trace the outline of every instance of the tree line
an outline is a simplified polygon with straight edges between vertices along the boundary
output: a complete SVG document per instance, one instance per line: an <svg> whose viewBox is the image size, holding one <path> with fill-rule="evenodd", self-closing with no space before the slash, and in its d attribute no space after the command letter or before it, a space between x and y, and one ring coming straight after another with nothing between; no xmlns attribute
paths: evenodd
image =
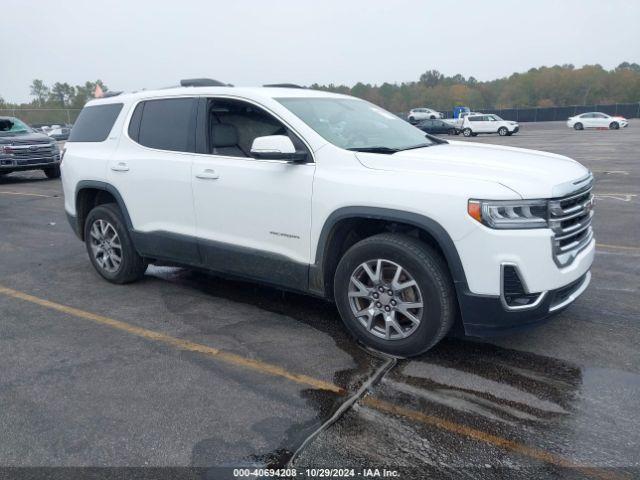
<svg viewBox="0 0 640 480"><path fill-rule="evenodd" d="M422 74L417 81L376 85L360 82L352 86L330 84L326 85L313 84L310 88L352 95L372 102L394 112L405 112L412 108L425 106L448 112L456 105L465 105L477 110L485 108L540 107L618 103L635 103L640 101L640 64L625 62L610 70L605 69L600 65L587 65L577 68L570 64L533 68L525 73L514 73L508 77L487 81L479 81L472 76L467 78L460 74L447 76L436 70L429 70ZM6 103L0 96L0 109L80 109L92 97L97 84L105 92L109 90L101 80L89 81L80 86L57 82L50 87L37 78L29 87L32 100L28 103L16 104Z"/></svg>
<svg viewBox="0 0 640 480"><path fill-rule="evenodd" d="M422 74L418 81L377 85L358 83L354 86L313 84L312 88L351 95L368 100L393 112L404 112L416 107L428 107L443 111L450 111L454 105L462 105L478 110L491 108L542 107L620 103L636 103L640 101L640 64L624 62L608 71L600 65L585 65L579 69L570 64L533 68L525 73L515 73L508 77L482 82L472 76L467 78L459 74L447 76L436 70L429 70Z"/></svg>
<svg viewBox="0 0 640 480"><path fill-rule="evenodd" d="M32 98L31 102L18 104L5 102L0 95L0 108L7 109L55 109L59 108L66 109L82 109L85 103L94 97L93 96L97 85L105 92L108 91L108 87L100 80L86 82L82 85L72 85L66 82L56 82L50 87L43 81L39 79L35 79L30 86L30 95Z"/></svg>

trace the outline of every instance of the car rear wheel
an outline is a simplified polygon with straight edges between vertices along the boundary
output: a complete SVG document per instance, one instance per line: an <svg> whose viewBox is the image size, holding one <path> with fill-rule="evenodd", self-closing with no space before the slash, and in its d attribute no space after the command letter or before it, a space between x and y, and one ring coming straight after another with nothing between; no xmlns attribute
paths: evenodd
<svg viewBox="0 0 640 480"><path fill-rule="evenodd" d="M465 137L469 137L473 135L473 133L471 129L470 128L466 128L462 130L464 131L462 132Z"/></svg>
<svg viewBox="0 0 640 480"><path fill-rule="evenodd" d="M610 129L615 130L619 129L620 127L618 122L612 122L609 126Z"/></svg>
<svg viewBox="0 0 640 480"><path fill-rule="evenodd" d="M583 130L583 128L584 128L582 123L578 122L579 123L574 124L574 129L580 131L578 130Z"/></svg>
<svg viewBox="0 0 640 480"><path fill-rule="evenodd" d="M413 123L414 121L415 123L415 117L411 116L408 117L409 122Z"/></svg>
<svg viewBox="0 0 640 480"><path fill-rule="evenodd" d="M415 238L403 235L385 233L366 238L350 248L341 259L336 271L334 285L334 297L343 321L351 333L364 344L378 350L394 355L403 356L417 355L431 348L441 340L451 328L456 314L456 306L453 284L444 260L433 248Z"/></svg>
<svg viewBox="0 0 640 480"><path fill-rule="evenodd" d="M126 228L117 204L104 204L96 207L88 213L84 228L84 237L87 251L94 267L101 276L112 283L122 284L132 282L142 277L146 269L147 265L135 249Z"/></svg>
<svg viewBox="0 0 640 480"><path fill-rule="evenodd" d="M508 135L509 132L507 128L505 127L501 127L498 129L498 133L500 136L504 136Z"/></svg>
<svg viewBox="0 0 640 480"><path fill-rule="evenodd" d="M59 165L55 165L57 166L50 167L43 169L44 172L47 177L47 178L52 179L60 178L61 174L60 168Z"/></svg>

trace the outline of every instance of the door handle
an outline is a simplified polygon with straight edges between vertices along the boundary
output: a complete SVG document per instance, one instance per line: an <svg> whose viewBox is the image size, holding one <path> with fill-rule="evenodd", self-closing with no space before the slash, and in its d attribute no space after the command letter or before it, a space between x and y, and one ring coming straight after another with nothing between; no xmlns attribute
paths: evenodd
<svg viewBox="0 0 640 480"><path fill-rule="evenodd" d="M206 169L202 171L203 172L197 174L196 177L200 179L217 179L221 176L218 175L215 170L211 169Z"/></svg>
<svg viewBox="0 0 640 480"><path fill-rule="evenodd" d="M120 162L113 166L111 166L111 170L114 171L121 172L125 172L129 171L129 169L128 165L124 162Z"/></svg>

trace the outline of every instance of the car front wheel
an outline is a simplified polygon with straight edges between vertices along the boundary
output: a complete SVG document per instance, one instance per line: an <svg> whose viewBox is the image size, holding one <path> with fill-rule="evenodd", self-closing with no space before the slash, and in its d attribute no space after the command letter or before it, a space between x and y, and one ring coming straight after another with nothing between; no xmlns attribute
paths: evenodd
<svg viewBox="0 0 640 480"><path fill-rule="evenodd" d="M385 233L366 238L350 248L341 259L336 271L334 285L334 297L343 321L351 333L364 344L377 350L400 356L410 356L419 354L431 348L441 340L451 328L455 317L456 307L453 285L445 262L433 248L415 238L403 235Z"/></svg>
<svg viewBox="0 0 640 480"><path fill-rule="evenodd" d="M579 123L574 124L574 129L578 131L581 130L583 130L583 124L578 122Z"/></svg>
<svg viewBox="0 0 640 480"><path fill-rule="evenodd" d="M84 237L87 251L94 267L101 276L112 283L122 284L132 282L142 277L147 267L145 262L136 251L126 228L117 204L104 204L96 207L88 213L84 228Z"/></svg>
<svg viewBox="0 0 640 480"><path fill-rule="evenodd" d="M55 165L57 166L48 167L44 169L44 172L47 177L47 178L52 179L60 178L61 174L60 168L59 165Z"/></svg>
<svg viewBox="0 0 640 480"><path fill-rule="evenodd" d="M505 127L500 127L498 131L498 134L501 136L505 136L509 134L508 129Z"/></svg>
<svg viewBox="0 0 640 480"><path fill-rule="evenodd" d="M618 122L612 122L609 126L610 129L615 130L616 130L620 128Z"/></svg>

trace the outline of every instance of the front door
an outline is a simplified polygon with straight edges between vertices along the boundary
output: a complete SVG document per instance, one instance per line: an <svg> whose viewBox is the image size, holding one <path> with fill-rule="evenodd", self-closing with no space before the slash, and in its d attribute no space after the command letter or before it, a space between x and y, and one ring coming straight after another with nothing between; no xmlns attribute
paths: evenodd
<svg viewBox="0 0 640 480"><path fill-rule="evenodd" d="M261 107L243 100L223 98L209 98L201 107L199 117L204 123L201 130L207 139L203 143L205 151L197 154L194 159L192 180L196 220L196 230L205 265L214 270L235 274L293 288L306 288L310 253L311 206L312 187L315 165L305 144L283 123ZM309 155L309 163L291 163L285 160L258 160L251 155L251 146L255 138L268 135L288 135L300 151L306 150Z"/></svg>

